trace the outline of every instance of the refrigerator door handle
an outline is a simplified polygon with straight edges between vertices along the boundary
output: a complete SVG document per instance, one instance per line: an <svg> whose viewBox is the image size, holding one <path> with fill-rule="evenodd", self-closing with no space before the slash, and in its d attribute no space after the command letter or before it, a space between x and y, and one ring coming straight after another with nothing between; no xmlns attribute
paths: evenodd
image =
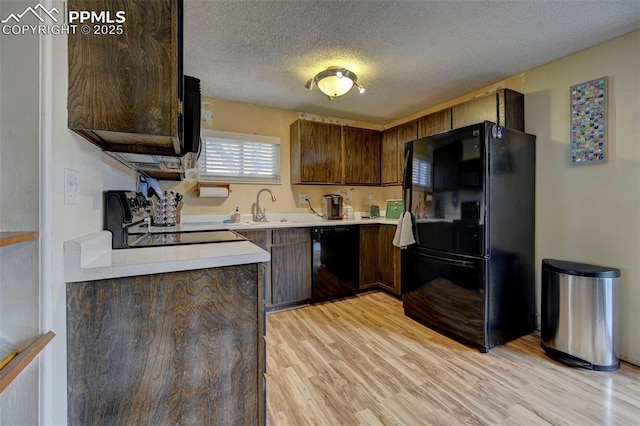
<svg viewBox="0 0 640 426"><path fill-rule="evenodd" d="M412 148L413 144L410 142L405 144L404 161L404 166L402 182L402 190L403 204L405 208L405 211L411 211L412 205L412 176L411 164L412 158Z"/></svg>
<svg viewBox="0 0 640 426"><path fill-rule="evenodd" d="M433 261L445 264L450 265L467 268L474 268L474 264L473 262L454 259L443 257L425 254L419 253L419 255Z"/></svg>

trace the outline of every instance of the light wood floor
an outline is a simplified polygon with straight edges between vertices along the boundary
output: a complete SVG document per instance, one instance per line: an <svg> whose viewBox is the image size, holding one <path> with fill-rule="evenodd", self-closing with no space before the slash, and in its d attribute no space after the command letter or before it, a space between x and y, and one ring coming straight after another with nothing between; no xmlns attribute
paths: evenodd
<svg viewBox="0 0 640 426"><path fill-rule="evenodd" d="M596 372L567 367L547 358L540 347L538 335L527 336L484 354L440 335L403 315L401 302L383 293L377 292L339 301L267 315L267 425L484 425L640 425L640 369L624 363L617 372Z"/></svg>

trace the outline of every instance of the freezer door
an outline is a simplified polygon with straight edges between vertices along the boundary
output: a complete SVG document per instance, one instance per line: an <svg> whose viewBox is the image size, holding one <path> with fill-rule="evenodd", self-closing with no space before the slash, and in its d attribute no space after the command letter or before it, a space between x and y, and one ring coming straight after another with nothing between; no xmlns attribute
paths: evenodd
<svg viewBox="0 0 640 426"><path fill-rule="evenodd" d="M402 264L403 302L405 313L432 327L468 341L484 349L486 341L484 273L486 260L475 258L452 257L442 253L427 253L416 250L405 250L403 254Z"/></svg>

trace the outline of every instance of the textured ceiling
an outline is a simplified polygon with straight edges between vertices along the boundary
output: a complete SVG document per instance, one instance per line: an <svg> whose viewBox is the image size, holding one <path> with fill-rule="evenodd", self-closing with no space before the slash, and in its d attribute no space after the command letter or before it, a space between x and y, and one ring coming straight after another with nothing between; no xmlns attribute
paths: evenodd
<svg viewBox="0 0 640 426"><path fill-rule="evenodd" d="M184 73L200 78L203 95L311 113L384 124L629 32L640 27L640 0L571 0L489 1L485 0L395 1L354 0L348 1L310 0L291 1L247 0L184 0ZM367 92L361 95L353 91L331 102L316 89L309 91L303 87L306 81L328 66L343 66L355 72Z"/></svg>

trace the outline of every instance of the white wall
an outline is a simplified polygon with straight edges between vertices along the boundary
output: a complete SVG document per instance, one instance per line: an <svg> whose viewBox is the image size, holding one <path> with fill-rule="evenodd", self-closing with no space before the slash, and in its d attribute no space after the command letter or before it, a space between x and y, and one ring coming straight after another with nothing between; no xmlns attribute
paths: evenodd
<svg viewBox="0 0 640 426"><path fill-rule="evenodd" d="M38 131L39 91L39 41L36 35L1 35L0 40L0 231L37 231L39 222L39 135ZM39 241L34 240L0 248L0 336L13 345L21 344L37 336L40 332L39 291ZM0 424L38 424L38 361L31 363L0 395ZM24 8L24 2L4 1L0 2L0 14L2 18L13 12L21 12Z"/></svg>
<svg viewBox="0 0 640 426"><path fill-rule="evenodd" d="M620 352L622 358L640 366L640 254L640 30L527 72L520 77L525 95L525 119L526 131L537 135L536 243L537 281L540 285L540 263L543 258L568 260L620 268L622 276L619 282L620 298L619 312ZM605 164L571 165L569 158L569 86L602 77L608 76L608 131L609 159Z"/></svg>
<svg viewBox="0 0 640 426"><path fill-rule="evenodd" d="M45 361L41 397L43 424L64 425L67 418L66 355L66 298L63 265L63 242L102 229L102 191L108 189L135 189L135 176L129 171L122 169L99 149L67 128L67 38L63 36L51 36L48 44L49 55L44 57L42 68L45 75L43 79L43 91L51 97L44 99L45 121L42 143L44 153L42 158L44 202L43 213L45 220L42 227L43 243L47 248L43 256L44 281L48 287L48 293L43 301L43 325L57 334L52 342L51 355ZM80 205L64 205L63 171L66 167L80 171ZM55 0L54 5L62 11L63 3Z"/></svg>

